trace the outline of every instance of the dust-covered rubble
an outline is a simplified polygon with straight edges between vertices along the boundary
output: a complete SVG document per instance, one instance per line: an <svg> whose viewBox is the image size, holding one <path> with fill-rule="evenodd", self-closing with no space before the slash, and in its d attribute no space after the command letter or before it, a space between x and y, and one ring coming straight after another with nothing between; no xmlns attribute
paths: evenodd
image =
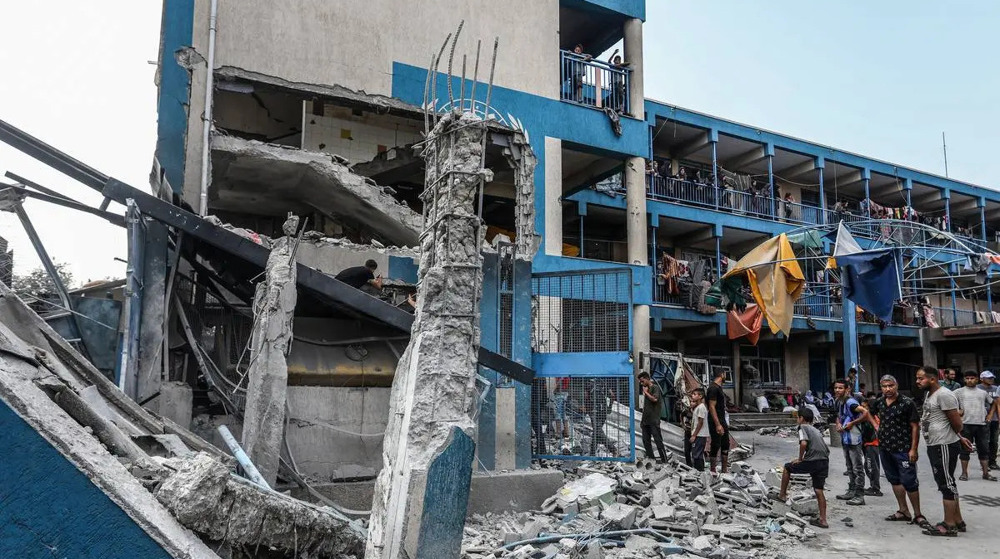
<svg viewBox="0 0 1000 559"><path fill-rule="evenodd" d="M732 464L731 472L720 476L694 470L671 454L663 465L644 459L635 464L608 462L586 464L567 472L566 484L543 504L542 510L519 514L514 513L474 515L466 525L462 558L467 559L503 558L544 559L617 559L672 556L727 559L783 557L791 545L817 536L808 521L819 512L807 477L793 476L789 502L783 503L775 501L781 472L771 471L762 476L743 461Z"/></svg>

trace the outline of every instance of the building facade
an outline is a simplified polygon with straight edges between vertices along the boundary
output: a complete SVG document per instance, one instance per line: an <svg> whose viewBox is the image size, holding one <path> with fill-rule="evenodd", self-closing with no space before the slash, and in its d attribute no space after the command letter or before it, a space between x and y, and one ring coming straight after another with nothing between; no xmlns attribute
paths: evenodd
<svg viewBox="0 0 1000 559"><path fill-rule="evenodd" d="M918 216L974 245L994 249L1000 222L1000 193L644 98L643 40L644 0L520 0L479 3L418 0L412 2L302 1L293 7L256 0L165 0L159 73L159 116L154 185L161 193L236 225L271 235L289 210L310 217L315 230L359 243L414 246L419 225L423 171L419 153L425 100L444 111L451 96L488 111L500 125L523 133L538 160L533 175L535 253L506 266L502 257L487 263L482 312L483 345L533 368L539 380L526 388L485 369L478 449L482 468L523 468L533 456L569 453L607 457L634 446L630 429L605 427L626 420L634 407L634 373L649 366L650 350L675 351L732 369L737 401L749 390L823 390L852 363L843 359L842 301L820 270L807 269L809 284L788 338L764 334L756 346L728 338L724 309L706 309L690 297L690 286L720 276L727 265L767 238L808 226L881 215ZM863 381L874 387L875 374L900 371L937 356L914 309L899 308L899 320L880 325L862 316L856 327ZM512 148L499 132L488 150L496 176L484 195L483 217L490 232L513 237L517 194L511 173L498 171ZM990 288L961 299L944 287L930 302L944 326L972 325L994 310ZM402 283L416 278L412 266L397 265L388 275ZM463 22L452 59L444 39L458 30ZM543 422L549 440L531 442ZM621 61L606 55L619 44ZM926 278L945 285L955 277ZM497 38L495 69L489 64Z"/></svg>

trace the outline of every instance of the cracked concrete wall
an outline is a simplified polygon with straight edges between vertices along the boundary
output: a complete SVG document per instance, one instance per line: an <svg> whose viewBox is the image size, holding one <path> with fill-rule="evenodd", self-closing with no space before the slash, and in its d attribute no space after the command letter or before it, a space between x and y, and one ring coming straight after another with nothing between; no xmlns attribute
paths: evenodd
<svg viewBox="0 0 1000 559"><path fill-rule="evenodd" d="M395 2L303 0L292 7L263 0L219 0L215 69L231 67L299 83L343 88L372 95L392 95L394 61L427 68L431 54L438 52L442 35L456 28L460 19L466 22L456 51L474 53L477 39L484 39L483 56L480 66L480 79L485 83L489 65L486 45L491 37L501 37L494 84L557 100L560 92L559 43L559 3L530 0L464 3L417 0L407 3L404 10ZM185 200L197 193L201 169L202 130L210 0L194 0L193 48L199 56L190 56L192 67L185 156L184 183ZM350 29L350 33L334 33L335 28ZM456 62L456 74L460 72L460 60ZM469 78L473 62L469 60Z"/></svg>
<svg viewBox="0 0 1000 559"><path fill-rule="evenodd" d="M480 339L479 312L482 284L482 227L475 213L481 172L488 181L492 174L482 169L484 127L476 116L447 114L430 134L426 153L426 184L438 186L426 191L425 224L421 240L418 304L410 342L396 370L383 449L384 467L377 478L366 555L367 559L393 559L430 556L450 557L458 555L471 475L475 434L472 412L476 402L475 380L477 372L476 358ZM453 471L446 480L436 475L435 466L453 459ZM425 517L425 506L434 519Z"/></svg>
<svg viewBox="0 0 1000 559"><path fill-rule="evenodd" d="M292 340L292 326L297 295L296 286L296 268L293 264L297 229L299 224L298 216L289 216L283 226L284 237L275 240L265 268L265 280L258 285L253 305L255 318L250 344L250 361L242 443L245 450L267 483L273 487L276 480L284 431L288 370L286 359Z"/></svg>
<svg viewBox="0 0 1000 559"><path fill-rule="evenodd" d="M505 154L514 171L515 203L515 251L518 258L529 260L533 258L540 244L540 237L535 231L534 176L537 159L524 132L516 132L512 135L510 147L505 150Z"/></svg>

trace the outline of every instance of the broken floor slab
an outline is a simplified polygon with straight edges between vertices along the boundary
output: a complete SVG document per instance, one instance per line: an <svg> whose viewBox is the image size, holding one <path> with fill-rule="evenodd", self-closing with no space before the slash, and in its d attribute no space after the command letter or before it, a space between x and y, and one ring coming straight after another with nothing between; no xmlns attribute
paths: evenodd
<svg viewBox="0 0 1000 559"><path fill-rule="evenodd" d="M294 211L302 214L316 211L331 216L373 236L397 245L412 246L417 244L422 219L420 215L394 198L391 194L371 180L352 171L345 160L323 153L302 150L217 134L212 137L213 178L209 193L213 209L258 214L262 206L278 211ZM295 207L289 207L290 200L295 200Z"/></svg>

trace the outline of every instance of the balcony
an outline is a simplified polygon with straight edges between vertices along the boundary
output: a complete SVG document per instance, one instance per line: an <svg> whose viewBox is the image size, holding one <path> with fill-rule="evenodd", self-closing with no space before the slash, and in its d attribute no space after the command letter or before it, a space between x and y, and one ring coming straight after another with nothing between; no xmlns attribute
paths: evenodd
<svg viewBox="0 0 1000 559"><path fill-rule="evenodd" d="M632 114L629 99L631 69L626 66L612 64L566 50L560 50L561 81L561 100L604 110L610 109L620 114Z"/></svg>

